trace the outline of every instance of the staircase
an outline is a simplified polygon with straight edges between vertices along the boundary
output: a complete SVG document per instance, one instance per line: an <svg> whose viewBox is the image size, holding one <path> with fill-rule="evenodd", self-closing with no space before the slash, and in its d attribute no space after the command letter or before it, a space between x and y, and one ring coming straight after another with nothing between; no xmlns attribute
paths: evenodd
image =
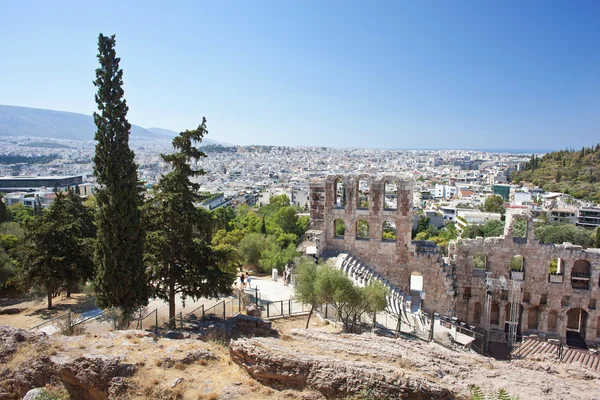
<svg viewBox="0 0 600 400"><path fill-rule="evenodd" d="M367 285L371 279L376 279L383 283L389 291L387 299L387 311L397 317L401 317L404 323L411 324L407 314L407 306L406 301L408 296L399 288L390 283L387 279L376 272L356 257L347 253L340 253L335 257L334 266L342 271L353 281L355 285L363 287ZM418 295L418 306L420 309L420 295Z"/></svg>
<svg viewBox="0 0 600 400"><path fill-rule="evenodd" d="M410 303L412 313L417 313L420 311L422 299L421 301L421 292L412 290L410 291L411 305Z"/></svg>

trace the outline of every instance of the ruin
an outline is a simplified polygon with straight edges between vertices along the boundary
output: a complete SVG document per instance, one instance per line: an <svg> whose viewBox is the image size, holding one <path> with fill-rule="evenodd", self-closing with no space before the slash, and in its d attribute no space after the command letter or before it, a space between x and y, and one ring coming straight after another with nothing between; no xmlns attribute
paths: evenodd
<svg viewBox="0 0 600 400"><path fill-rule="evenodd" d="M310 206L311 228L307 235L314 244L313 254L326 256L336 252L347 253L367 264L372 275L387 282L401 293L402 301L413 300L419 295L424 310L460 320L472 325L501 333L509 333L512 313L517 335L536 334L543 338L555 338L565 343L579 340L588 344L600 343L600 314L595 307L600 296L600 249L587 249L566 243L561 245L542 245L534 238L532 217L524 211L507 212L504 235L500 237L468 239L460 239L450 242L447 257L442 257L439 249L431 242L411 241L413 200L412 181L395 176L376 177L368 175L336 175L310 183ZM515 225L520 219L526 225L524 238L514 234ZM422 282L418 288L414 287L414 281Z"/></svg>

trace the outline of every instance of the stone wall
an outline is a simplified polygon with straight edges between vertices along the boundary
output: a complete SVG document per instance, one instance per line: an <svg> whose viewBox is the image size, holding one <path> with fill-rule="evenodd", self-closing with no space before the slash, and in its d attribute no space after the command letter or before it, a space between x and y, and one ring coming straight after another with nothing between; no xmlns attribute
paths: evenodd
<svg viewBox="0 0 600 400"><path fill-rule="evenodd" d="M596 309L596 303L600 303L600 251L596 249L585 250L580 247L567 244L559 245L541 245L533 236L532 219L527 215L515 215L508 213L506 221L505 236L494 238L460 239L449 246L450 261L454 265L457 296L455 301L456 315L459 319L477 326L483 326L484 309L486 294L485 276L488 272L492 278L514 278L522 281L519 295L522 309L519 322L519 330L521 334L542 333L549 337L556 337L565 342L569 309L573 320L576 313L583 313L581 335L589 343L600 340L598 328L600 313ZM491 329L504 330L509 311L509 293L496 289L492 294L492 304L495 310L492 317ZM588 261L590 268L589 280L572 275L574 263L580 260ZM524 218L527 222L527 233L525 238L513 237L514 221ZM511 258L518 255L523 257L523 274L510 272ZM485 271L474 268L474 258L477 253L486 254ZM550 274L550 264L553 259L561 259L563 266L562 274ZM588 282L588 289L580 288L584 282Z"/></svg>
<svg viewBox="0 0 600 400"><path fill-rule="evenodd" d="M311 215L311 228L322 231L319 251L332 250L346 252L356 256L394 285L408 293L411 274L423 275L424 309L457 318L477 326L484 326L486 290L485 280L486 272L493 278L522 279L520 298L522 310L519 323L519 334L539 333L565 341L567 329L573 330L580 314L582 323L577 328L588 343L600 341L600 313L596 309L600 304L600 250L570 245L543 245L534 239L532 217L521 211L507 213L504 236L495 238L458 240L450 243L447 263L435 248L424 248L411 241L412 205L412 182L395 176L376 177L364 175L348 176L338 175L310 183ZM508 293L496 289L492 294L491 328L504 331L509 311ZM385 182L396 184L397 207L393 210L385 206ZM383 224L386 220L396 224L396 240L383 240ZM359 201L359 183L362 179L368 185L368 207L361 208ZM523 256L523 272L510 274L510 260L517 255ZM357 222L364 219L369 225L368 238L357 238ZM519 220L526 220L526 237L514 237L514 224ZM486 255L485 270L473 268L473 259L478 252ZM561 274L550 274L550 261L555 258L563 261ZM576 262L580 265L589 265L589 276L572 274ZM343 221L346 229L343 236L336 235L335 220ZM341 189L343 183L345 195Z"/></svg>
<svg viewBox="0 0 600 400"><path fill-rule="evenodd" d="M324 182L311 182L311 218L314 228L324 230L322 249L347 252L359 258L394 285L408 293L411 274L416 273L424 276L423 289L426 295L423 305L427 310L447 314L452 311L452 282L449 278L449 271L438 251L423 253L411 243L412 225L412 182L395 176L388 176L377 178L368 175L344 176L329 176ZM368 207L361 208L359 202L359 183L362 179L367 182L368 188ZM386 182L396 187L392 194L388 189L388 196L397 196L396 208L385 207L385 188ZM387 221L395 223L396 240L383 239L383 224ZM366 238L357 238L357 225L359 220L367 221L370 235ZM336 235L335 220L344 221L345 231L343 236ZM343 204L336 204L336 192L345 200ZM345 194L339 188L343 182Z"/></svg>

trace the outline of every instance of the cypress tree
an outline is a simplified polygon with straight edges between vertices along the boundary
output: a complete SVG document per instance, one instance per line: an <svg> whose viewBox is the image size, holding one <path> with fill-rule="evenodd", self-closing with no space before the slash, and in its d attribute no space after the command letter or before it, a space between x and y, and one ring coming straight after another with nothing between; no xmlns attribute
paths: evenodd
<svg viewBox="0 0 600 400"><path fill-rule="evenodd" d="M2 194L0 194L0 223L7 222L10 220L10 216L9 215L5 204L3 198Z"/></svg>
<svg viewBox="0 0 600 400"><path fill-rule="evenodd" d="M119 67L120 58L116 57L114 35L108 37L100 34L98 42L100 68L96 68L96 79L93 84L98 88L95 98L98 108L98 113L94 113L94 120L97 127L95 138L97 142L94 159L94 171L99 187L96 192L97 210L97 239L94 257L97 270L95 286L98 304L102 307L120 307L126 317L141 306L148 305L148 285L143 264L144 244L145 238L140 216L141 196L141 187L138 182L137 167L134 161L134 153L129 146L130 125L126 118L128 110L124 97L123 84L123 72Z"/></svg>

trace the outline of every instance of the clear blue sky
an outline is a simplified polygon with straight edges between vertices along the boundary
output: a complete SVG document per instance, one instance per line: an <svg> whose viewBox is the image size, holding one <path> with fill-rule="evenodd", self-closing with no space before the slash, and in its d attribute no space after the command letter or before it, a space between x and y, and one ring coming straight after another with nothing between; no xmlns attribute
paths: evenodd
<svg viewBox="0 0 600 400"><path fill-rule="evenodd" d="M212 1L208 2L144 1L38 1L4 0L0 3L0 104L27 106L92 114L95 109L93 83L99 33L117 34L117 54L121 57L130 122L143 126L179 130L196 127L206 115L211 138L238 144L317 145L341 147L555 149L595 144L600 140L600 1L411 1Z"/></svg>

